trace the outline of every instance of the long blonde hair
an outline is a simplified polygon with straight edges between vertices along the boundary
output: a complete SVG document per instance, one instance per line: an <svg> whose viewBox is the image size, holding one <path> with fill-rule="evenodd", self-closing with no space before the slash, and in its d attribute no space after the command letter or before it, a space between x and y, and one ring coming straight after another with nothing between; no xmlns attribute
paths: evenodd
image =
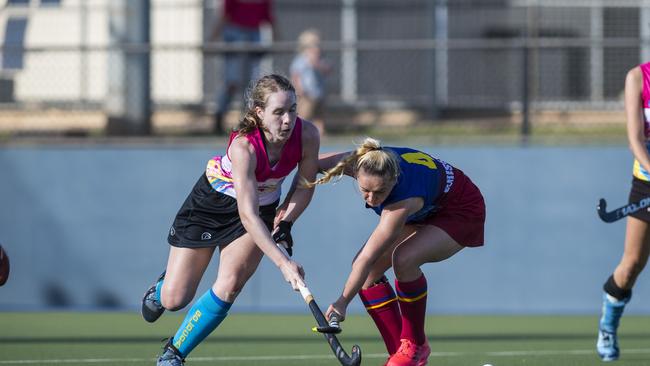
<svg viewBox="0 0 650 366"><path fill-rule="evenodd" d="M368 174L381 177L390 181L396 181L400 172L398 159L393 152L382 148L379 140L367 137L355 150L341 160L332 168L324 172L322 177L309 185L312 186L319 184L324 184L335 179L340 179L346 170L351 170L355 177L362 168Z"/></svg>
<svg viewBox="0 0 650 366"><path fill-rule="evenodd" d="M278 74L270 74L262 77L253 84L250 85L246 92L246 111L237 128L235 129L239 135L245 135L253 131L258 128L264 129L263 122L258 116L256 112L256 107L265 108L269 94L281 91L286 91L295 93L295 89L289 80L285 77Z"/></svg>

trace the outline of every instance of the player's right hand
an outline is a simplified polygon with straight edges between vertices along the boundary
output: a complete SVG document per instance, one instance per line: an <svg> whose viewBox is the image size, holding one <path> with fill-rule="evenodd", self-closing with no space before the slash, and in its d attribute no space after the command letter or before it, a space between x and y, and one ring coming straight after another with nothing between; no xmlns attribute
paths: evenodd
<svg viewBox="0 0 650 366"><path fill-rule="evenodd" d="M292 260L289 260L280 266L280 269L284 278L291 286L293 290L298 291L302 287L306 287L304 280L304 275L305 275L303 267L298 263Z"/></svg>

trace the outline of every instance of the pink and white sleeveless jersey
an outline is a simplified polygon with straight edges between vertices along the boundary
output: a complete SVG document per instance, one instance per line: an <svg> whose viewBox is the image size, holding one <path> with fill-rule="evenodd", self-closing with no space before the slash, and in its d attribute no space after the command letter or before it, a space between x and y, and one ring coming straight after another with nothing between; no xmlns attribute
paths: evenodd
<svg viewBox="0 0 650 366"><path fill-rule="evenodd" d="M298 164L302 157L302 141L301 137L302 123L301 119L297 118L292 134L283 147L280 159L271 167L262 136L262 132L258 129L245 136L254 148L257 162L255 173L258 186L259 206L268 205L278 200L281 195L281 185L285 178ZM232 174L232 163L228 153L230 145L235 137L237 137L237 132L233 132L230 137L226 154L222 156L216 156L209 160L206 169L206 176L212 187L217 191L232 197L236 198Z"/></svg>
<svg viewBox="0 0 650 366"><path fill-rule="evenodd" d="M646 138L646 148L650 153L650 62L639 65L640 66L643 76L642 105L643 112L644 134ZM635 158L633 169L633 175L637 178L646 181L650 181L650 173L642 167L640 163Z"/></svg>

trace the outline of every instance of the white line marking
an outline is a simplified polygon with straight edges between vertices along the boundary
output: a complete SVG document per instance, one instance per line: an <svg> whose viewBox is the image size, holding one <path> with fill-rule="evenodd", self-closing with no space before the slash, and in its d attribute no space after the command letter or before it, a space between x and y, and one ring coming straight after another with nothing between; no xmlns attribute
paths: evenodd
<svg viewBox="0 0 650 366"><path fill-rule="evenodd" d="M429 357L449 357L476 356L509 357L532 356L571 355L595 355L597 351L590 349L584 349L580 350L568 350L506 351L474 352L432 352ZM302 360L333 359L334 355L297 355L291 356L283 355L275 356L269 355L267 356L234 356L212 357L190 357L187 361L196 362L217 362L240 361L263 361L286 360ZM0 360L0 364L4 365L37 364L55 364L68 363L85 364L108 363L131 362L155 362L155 358L90 358L86 359L60 359L38 360ZM650 348L645 349L623 349L621 353L628 354L650 354ZM380 359L388 357L385 353L376 353L374 354L364 354L363 359L376 358Z"/></svg>

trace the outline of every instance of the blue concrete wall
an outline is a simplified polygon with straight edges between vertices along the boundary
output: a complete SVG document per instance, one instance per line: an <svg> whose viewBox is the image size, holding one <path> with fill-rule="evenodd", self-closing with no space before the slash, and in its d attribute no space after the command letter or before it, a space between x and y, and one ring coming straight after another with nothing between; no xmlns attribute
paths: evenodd
<svg viewBox="0 0 650 366"><path fill-rule="evenodd" d="M11 280L0 291L0 309L36 309L47 307L93 308L100 306L137 310L142 292L165 266L168 250L165 236L177 209L212 155L223 152L223 146L189 145L176 146L152 145L134 147L105 145L89 147L7 147L0 149L0 239L12 258ZM482 190L488 206L485 247L465 250L445 262L423 266L429 281L429 312L442 313L594 313L599 312L601 287L623 253L624 221L606 225L597 218L595 207L600 196L606 198L612 208L626 203L631 175L631 155L626 147L418 147L463 169ZM350 178L319 188L310 207L294 227L296 259L306 267L308 284L323 307L336 298L345 279L351 259L377 223L377 217L365 208ZM265 260L240 297L234 309L240 311L305 311L299 295L292 293L270 261ZM632 313L650 313L647 275L642 275L636 286L634 299L627 310ZM218 260L214 260L200 288L204 291L215 277ZM346 149L350 146L324 146L322 151ZM359 301L354 301L351 311L362 311Z"/></svg>

